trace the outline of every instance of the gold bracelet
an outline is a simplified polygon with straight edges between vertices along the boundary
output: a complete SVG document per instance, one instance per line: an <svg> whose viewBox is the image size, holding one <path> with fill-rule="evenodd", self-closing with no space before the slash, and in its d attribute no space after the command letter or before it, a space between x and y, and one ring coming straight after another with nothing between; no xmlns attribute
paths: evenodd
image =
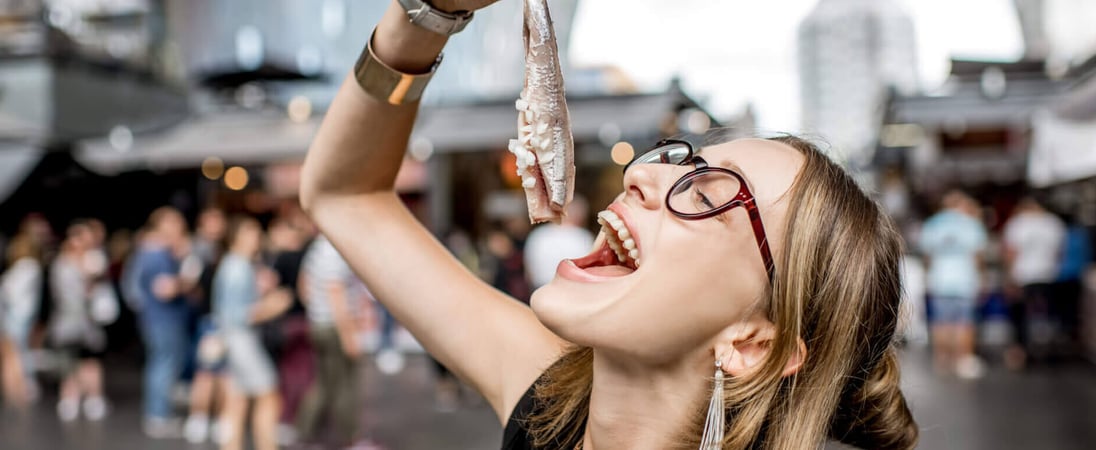
<svg viewBox="0 0 1096 450"><path fill-rule="evenodd" d="M359 86L367 93L373 97L393 105L400 105L416 101L420 99L425 88L443 59L443 54L439 55L427 73L419 74L407 74L394 69L378 59L373 51L372 42L375 35L375 29L354 67L354 76Z"/></svg>

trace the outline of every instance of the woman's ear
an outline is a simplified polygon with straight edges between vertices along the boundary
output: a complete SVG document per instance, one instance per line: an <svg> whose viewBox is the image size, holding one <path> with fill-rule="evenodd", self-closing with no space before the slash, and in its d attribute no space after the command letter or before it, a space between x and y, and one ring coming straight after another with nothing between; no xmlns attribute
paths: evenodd
<svg viewBox="0 0 1096 450"><path fill-rule="evenodd" d="M797 373L805 361L807 356L807 349L804 341L801 337L797 337L797 351L788 360L782 373L783 376L788 376Z"/></svg>
<svg viewBox="0 0 1096 450"><path fill-rule="evenodd" d="M768 357L772 347L772 342L775 337L775 325L766 319L759 317L746 322L734 325L725 330L717 341L715 351L717 358L722 361L721 366L723 370L731 376L740 377L748 375L759 367ZM788 360L782 373L785 376L792 375L800 369L806 358L807 352L804 341L797 337L797 350Z"/></svg>

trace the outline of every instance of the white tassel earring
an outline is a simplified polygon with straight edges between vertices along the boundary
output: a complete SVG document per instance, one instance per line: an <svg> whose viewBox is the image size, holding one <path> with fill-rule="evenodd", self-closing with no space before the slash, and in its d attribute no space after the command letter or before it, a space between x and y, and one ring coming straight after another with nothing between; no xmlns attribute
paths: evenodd
<svg viewBox="0 0 1096 450"><path fill-rule="evenodd" d="M724 397L723 393L724 387L724 375L721 367L722 361L718 359L715 363L715 369L714 384L708 410L699 450L721 450L725 427L725 418Z"/></svg>

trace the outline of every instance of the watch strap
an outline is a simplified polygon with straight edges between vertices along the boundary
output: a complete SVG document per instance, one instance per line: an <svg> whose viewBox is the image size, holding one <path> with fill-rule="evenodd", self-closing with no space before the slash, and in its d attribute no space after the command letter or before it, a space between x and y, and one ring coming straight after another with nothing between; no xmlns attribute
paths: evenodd
<svg viewBox="0 0 1096 450"><path fill-rule="evenodd" d="M411 23L443 36L450 36L463 30L472 19L474 14L470 11L447 12L436 9L424 0L398 0L405 10Z"/></svg>
<svg viewBox="0 0 1096 450"><path fill-rule="evenodd" d="M354 77L361 88L373 97L393 105L401 105L419 100L429 81L444 57L440 54L428 72L420 74L410 74L404 73L390 67L376 57L372 47L372 35L369 42L354 67Z"/></svg>

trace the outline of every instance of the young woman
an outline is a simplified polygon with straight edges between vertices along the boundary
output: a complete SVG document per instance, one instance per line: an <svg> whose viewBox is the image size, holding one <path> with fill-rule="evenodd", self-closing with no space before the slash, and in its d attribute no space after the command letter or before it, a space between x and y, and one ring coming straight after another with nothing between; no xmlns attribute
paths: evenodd
<svg viewBox="0 0 1096 450"><path fill-rule="evenodd" d="M308 153L301 188L302 204L375 294L433 355L484 394L506 428L503 448L667 449L699 447L706 417L713 420L708 436L724 431L722 439L706 448L814 449L829 438L864 448L913 448L918 432L898 385L898 367L892 343L900 297L899 275L900 239L889 221L846 173L807 142L793 137L737 140L700 149L683 142L665 142L626 167L621 195L608 207L607 223L590 256L561 262L555 279L534 293L530 308L487 286L456 261L402 205L392 186L417 112L417 104L369 93L353 74L345 81ZM400 3L393 1L370 41L374 57L392 71L413 74L429 72L447 38L410 22ZM433 7L443 11L476 10L492 0L432 0ZM619 265L607 243L634 245L638 254Z"/></svg>
<svg viewBox="0 0 1096 450"><path fill-rule="evenodd" d="M277 375L269 354L263 349L256 325L282 313L290 304L290 295L283 290L276 288L276 279L268 269L258 267L256 261L262 246L263 229L254 218L235 218L230 225L226 237L226 252L220 263L213 280L212 299L213 316L227 351L229 379L225 404L222 413L222 450L243 449L245 422L249 400L254 399L251 420L255 448L259 450L277 449L277 425L280 412L280 397L277 390Z"/></svg>

